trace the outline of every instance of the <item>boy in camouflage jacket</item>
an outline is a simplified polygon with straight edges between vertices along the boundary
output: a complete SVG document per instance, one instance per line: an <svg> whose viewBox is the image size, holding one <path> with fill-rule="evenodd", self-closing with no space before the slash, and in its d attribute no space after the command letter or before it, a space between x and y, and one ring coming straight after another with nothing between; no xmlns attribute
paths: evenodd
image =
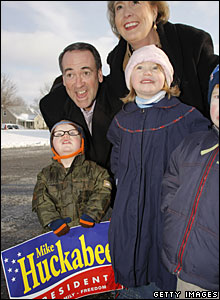
<svg viewBox="0 0 220 300"><path fill-rule="evenodd" d="M37 177L37 182L34 189L32 204L32 210L37 213L39 221L43 228L43 232L51 230L58 236L66 234L72 226L82 225L84 227L93 227L96 222L100 222L110 206L111 192L112 187L109 174L106 169L101 167L92 161L85 160L84 151L84 144L83 129L78 125L66 119L55 124L51 130L51 137L50 139L52 150L55 156L52 158L53 162L39 173Z"/></svg>

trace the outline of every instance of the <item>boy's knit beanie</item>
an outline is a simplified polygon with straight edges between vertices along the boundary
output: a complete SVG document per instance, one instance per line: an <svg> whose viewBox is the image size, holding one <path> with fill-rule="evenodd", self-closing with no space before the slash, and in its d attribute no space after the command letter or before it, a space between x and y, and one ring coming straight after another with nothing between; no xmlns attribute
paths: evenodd
<svg viewBox="0 0 220 300"><path fill-rule="evenodd" d="M209 82L208 97L208 102L210 105L212 93L214 88L216 84L219 84L219 65L217 65L212 73L211 73Z"/></svg>
<svg viewBox="0 0 220 300"><path fill-rule="evenodd" d="M143 62L153 62L160 65L162 68L164 72L167 84L168 84L169 88L173 80L173 77L174 71L172 66L167 55L166 55L164 51L154 45L149 45L140 48L134 51L130 58L128 63L125 69L125 74L126 84L129 90L131 89L130 84L131 73L136 65Z"/></svg>

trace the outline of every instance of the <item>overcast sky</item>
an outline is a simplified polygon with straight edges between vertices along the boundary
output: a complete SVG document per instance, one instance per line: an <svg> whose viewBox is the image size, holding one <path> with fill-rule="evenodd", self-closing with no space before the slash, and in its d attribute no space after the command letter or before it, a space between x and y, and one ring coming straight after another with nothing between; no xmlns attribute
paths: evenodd
<svg viewBox="0 0 220 300"><path fill-rule="evenodd" d="M46 84L52 84L53 81L60 73L58 65L58 56L66 46L72 43L81 41L91 43L97 48L101 55L103 64L103 73L108 74L108 67L106 63L107 54L111 51L118 41L112 32L106 15L107 9L107 1L1 1L1 72L6 74L17 85L17 95L23 98L25 102L31 104L34 99L40 98L40 90ZM202 29L210 33L213 40L215 53L219 55L219 1L168 1L170 8L170 22L177 23L182 23Z"/></svg>

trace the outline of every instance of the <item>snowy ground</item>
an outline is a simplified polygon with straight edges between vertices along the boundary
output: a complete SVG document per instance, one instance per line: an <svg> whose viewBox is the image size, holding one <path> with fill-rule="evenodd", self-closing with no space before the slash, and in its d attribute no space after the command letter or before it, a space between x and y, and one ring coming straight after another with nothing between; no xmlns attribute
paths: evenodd
<svg viewBox="0 0 220 300"><path fill-rule="evenodd" d="M43 146L47 146L51 145L49 140L50 136L49 130L32 130L28 129L24 130L16 129L14 130L1 130L1 149L11 148L28 147Z"/></svg>

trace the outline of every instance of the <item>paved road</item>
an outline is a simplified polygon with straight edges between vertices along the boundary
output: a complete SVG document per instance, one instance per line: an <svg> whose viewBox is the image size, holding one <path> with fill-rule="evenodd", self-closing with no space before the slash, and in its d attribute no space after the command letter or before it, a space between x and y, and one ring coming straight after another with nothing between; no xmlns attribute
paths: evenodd
<svg viewBox="0 0 220 300"><path fill-rule="evenodd" d="M41 230L38 220L35 213L32 213L31 206L33 190L36 181L36 177L43 167L50 164L52 152L49 147L32 147L28 148L22 148L2 149L1 152L1 251L9 248L32 238L40 234ZM9 298L3 273L2 265L1 268L1 299L9 299ZM113 298L110 293L84 297L86 299L111 299Z"/></svg>

